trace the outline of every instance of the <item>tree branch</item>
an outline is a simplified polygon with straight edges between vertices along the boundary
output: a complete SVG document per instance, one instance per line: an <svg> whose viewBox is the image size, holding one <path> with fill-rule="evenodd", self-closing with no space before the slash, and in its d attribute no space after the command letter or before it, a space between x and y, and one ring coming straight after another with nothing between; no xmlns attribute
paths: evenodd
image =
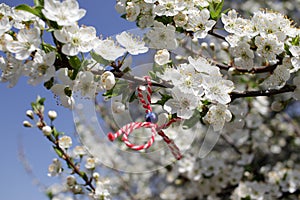
<svg viewBox="0 0 300 200"><path fill-rule="evenodd" d="M281 62L279 62L273 65L266 66L262 66L253 68L250 70L237 67L238 66L229 65L221 64L223 63L214 62L215 65L221 69L224 70L228 71L230 68L234 68L237 72L244 73L249 73L254 74L258 73L273 72L276 68L277 66L281 64Z"/></svg>
<svg viewBox="0 0 300 200"><path fill-rule="evenodd" d="M260 90L252 91L244 91L240 92L238 91L234 91L230 93L231 98L231 102L238 98L252 97L263 96L267 96L269 97L278 94L280 94L288 92L293 92L296 88L296 86L294 85L285 85L285 86L279 89ZM134 76L121 72L115 72L114 75L119 78L123 78L123 79L131 81L141 85L146 85L147 83L144 79L140 77ZM159 83L155 81L151 80L153 86L161 87L166 88L172 88L175 87L171 84L165 81Z"/></svg>
<svg viewBox="0 0 300 200"><path fill-rule="evenodd" d="M226 41L225 37L224 36L213 31L213 29L209 31L208 30L208 34L215 37L220 39Z"/></svg>
<svg viewBox="0 0 300 200"><path fill-rule="evenodd" d="M127 73L121 72L121 71L119 72L114 72L112 73L116 76L115 77L124 79L130 81L131 81L137 84L143 85L147 85L147 83L144 78L136 76L131 75ZM159 82L158 82L151 80L152 85L154 86L166 88L170 88L174 87L173 85L167 82L162 80Z"/></svg>
<svg viewBox="0 0 300 200"><path fill-rule="evenodd" d="M230 93L231 98L231 102L238 98L252 97L263 96L272 96L278 94L289 92L293 92L296 88L296 86L292 85L285 85L285 86L279 89L259 90L261 91L246 91L240 92L234 91Z"/></svg>

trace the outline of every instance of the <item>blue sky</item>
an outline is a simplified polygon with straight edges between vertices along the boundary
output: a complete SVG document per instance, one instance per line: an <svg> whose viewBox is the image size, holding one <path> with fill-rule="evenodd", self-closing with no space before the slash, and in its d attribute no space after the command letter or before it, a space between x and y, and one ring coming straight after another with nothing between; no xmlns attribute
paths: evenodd
<svg viewBox="0 0 300 200"><path fill-rule="evenodd" d="M14 88L7 88L7 84L0 82L0 93L1 99L0 108L1 112L0 121L1 132L0 147L1 162L0 169L0 198L7 200L17 200L21 199L32 200L47 200L45 196L33 182L32 178L26 173L23 166L18 158L18 148L20 143L24 148L25 154L38 179L47 185L54 182L53 178L47 177L47 169L55 155L51 148L50 143L35 129L27 129L22 126L22 121L26 119L25 113L27 109L30 109L30 103L35 100L37 95L46 97L46 110L52 109L58 111L58 118L55 124L58 129L67 133L71 133L74 131L73 126L73 120L71 111L56 105L56 101L53 97L53 94L45 89L40 85L34 87L27 85L26 78L22 78ZM115 1L111 0L79 0L80 7L87 9L87 14L79 23L96 27L98 35L109 36L123 31L124 30L135 28L135 24L127 22L123 19L120 16L114 9ZM11 6L15 6L21 4L26 4L33 5L33 0L5 0L0 3L5 3Z"/></svg>

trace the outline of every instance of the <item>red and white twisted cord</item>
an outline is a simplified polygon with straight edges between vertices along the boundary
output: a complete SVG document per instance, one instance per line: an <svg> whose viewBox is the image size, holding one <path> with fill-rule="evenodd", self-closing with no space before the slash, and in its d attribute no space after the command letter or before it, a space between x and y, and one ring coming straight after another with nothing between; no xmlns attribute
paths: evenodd
<svg viewBox="0 0 300 200"><path fill-rule="evenodd" d="M144 98L143 94L143 90L142 90L140 85L137 90L138 92L138 97L140 102L145 110L146 113L151 112L152 112L151 101L152 90L151 88L152 84L150 80L150 77L148 76L146 76L144 77L147 82L146 95L147 103L146 100Z"/></svg>
<svg viewBox="0 0 300 200"><path fill-rule="evenodd" d="M178 160L182 158L182 156L179 149L174 142L174 141L169 138L162 130L168 127L173 123L182 119L178 118L173 118L166 123L162 125L159 127L156 123L148 122L132 122L128 124L125 125L115 133L114 134L110 132L108 135L108 139L113 142L115 139L123 134L122 139L123 142L130 148L134 150L141 150L149 148L154 142L156 134L157 133L161 136L166 143L169 148L176 159ZM150 128L152 133L150 138L145 144L141 145L132 144L128 139L130 133L132 133L135 129L142 128L142 127L146 128ZM138 97L140 102L145 110L146 114L152 112L151 101L151 97L152 93L150 77L146 76L145 79L147 81L146 96L146 101L145 99L141 87L138 87L137 92L138 90Z"/></svg>

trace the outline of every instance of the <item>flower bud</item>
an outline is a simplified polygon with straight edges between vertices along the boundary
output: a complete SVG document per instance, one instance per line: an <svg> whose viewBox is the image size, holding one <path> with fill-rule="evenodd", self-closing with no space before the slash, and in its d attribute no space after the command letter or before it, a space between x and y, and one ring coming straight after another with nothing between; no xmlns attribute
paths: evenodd
<svg viewBox="0 0 300 200"><path fill-rule="evenodd" d="M44 126L42 129L43 134L46 136L47 136L51 135L52 131L52 128L49 126Z"/></svg>
<svg viewBox="0 0 300 200"><path fill-rule="evenodd" d="M23 121L23 126L26 127L32 127L32 124L28 121Z"/></svg>
<svg viewBox="0 0 300 200"><path fill-rule="evenodd" d="M158 50L155 55L154 57L154 61L159 65L163 65L168 63L170 58L170 54L169 54L168 50L164 49L162 50Z"/></svg>
<svg viewBox="0 0 300 200"><path fill-rule="evenodd" d="M34 114L32 110L28 110L27 109L26 114L30 119L34 119Z"/></svg>
<svg viewBox="0 0 300 200"><path fill-rule="evenodd" d="M42 129L44 125L41 121L38 121L36 124L36 126L40 129Z"/></svg>
<svg viewBox="0 0 300 200"><path fill-rule="evenodd" d="M206 42L202 42L201 44L201 48L204 49L208 49L208 44Z"/></svg>
<svg viewBox="0 0 300 200"><path fill-rule="evenodd" d="M215 43L211 42L209 45L211 50L214 51L215 51Z"/></svg>
<svg viewBox="0 0 300 200"><path fill-rule="evenodd" d="M281 102L277 101L273 102L271 105L271 109L276 112L277 112L281 111L284 107L284 106Z"/></svg>
<svg viewBox="0 0 300 200"><path fill-rule="evenodd" d="M84 147L82 146L76 146L73 150L74 155L77 157L81 157L85 155L86 153L86 151Z"/></svg>
<svg viewBox="0 0 300 200"><path fill-rule="evenodd" d="M117 114L123 113L125 110L125 106L122 102L116 101L115 100L112 104L112 111Z"/></svg>
<svg viewBox="0 0 300 200"><path fill-rule="evenodd" d="M101 76L101 80L102 86L105 90L109 90L113 88L115 84L116 83L115 78L113 73L109 71L104 72Z"/></svg>
<svg viewBox="0 0 300 200"><path fill-rule="evenodd" d="M71 175L67 177L66 180L66 184L70 187L74 186L76 184L76 180L75 176Z"/></svg>
<svg viewBox="0 0 300 200"><path fill-rule="evenodd" d="M100 174L98 172L94 172L93 174L93 178L97 181L99 180Z"/></svg>
<svg viewBox="0 0 300 200"><path fill-rule="evenodd" d="M222 42L221 44L221 48L224 50L228 50L229 49L229 45L228 42Z"/></svg>
<svg viewBox="0 0 300 200"><path fill-rule="evenodd" d="M95 158L90 157L88 158L87 158L85 166L87 169L94 169L96 166L96 162Z"/></svg>
<svg viewBox="0 0 300 200"><path fill-rule="evenodd" d="M72 189L73 193L76 194L82 194L82 187L79 185L75 185Z"/></svg>
<svg viewBox="0 0 300 200"><path fill-rule="evenodd" d="M56 111L50 110L48 113L48 115L49 119L53 121L54 120L56 119L57 115Z"/></svg>

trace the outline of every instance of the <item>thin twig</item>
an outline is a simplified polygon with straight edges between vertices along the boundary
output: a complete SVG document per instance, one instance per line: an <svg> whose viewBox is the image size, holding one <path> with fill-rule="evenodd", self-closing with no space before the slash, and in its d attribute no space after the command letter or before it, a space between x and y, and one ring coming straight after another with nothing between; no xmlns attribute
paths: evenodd
<svg viewBox="0 0 300 200"><path fill-rule="evenodd" d="M234 143L235 142L231 139L233 138L231 138L227 135L223 133L220 135L222 139L232 147L234 151L240 155L242 155L242 153L237 147Z"/></svg>
<svg viewBox="0 0 300 200"><path fill-rule="evenodd" d="M61 158L67 162L67 165L71 167L74 173L75 173L81 177L85 182L85 185L89 186L94 193L95 191L95 189L91 182L92 181L88 179L88 177L82 175L82 173L79 169L72 161L70 157L65 151L65 150L60 147L58 141L53 139L52 137L48 136L47 135L47 139L54 144L56 149L57 149L62 153Z"/></svg>

